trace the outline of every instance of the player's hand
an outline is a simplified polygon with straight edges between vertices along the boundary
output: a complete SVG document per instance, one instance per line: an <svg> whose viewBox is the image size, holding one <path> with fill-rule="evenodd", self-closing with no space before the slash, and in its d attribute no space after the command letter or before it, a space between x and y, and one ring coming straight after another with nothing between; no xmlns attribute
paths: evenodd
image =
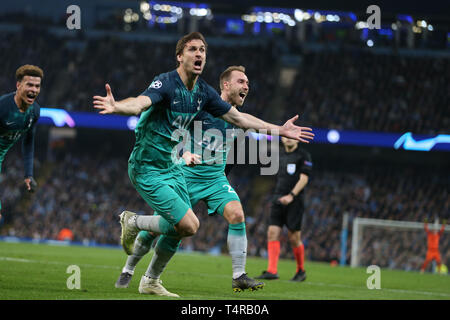
<svg viewBox="0 0 450 320"><path fill-rule="evenodd" d="M105 97L99 96L94 96L93 98L93 102L94 106L93 107L100 110L99 114L111 114L115 112L116 110L116 103L112 93L111 88L108 83L105 85L106 91L106 95Z"/></svg>
<svg viewBox="0 0 450 320"><path fill-rule="evenodd" d="M294 199L295 198L291 195L290 194L283 196L278 199L279 203L280 203L285 206L289 205Z"/></svg>
<svg viewBox="0 0 450 320"><path fill-rule="evenodd" d="M287 121L281 128L280 133L280 135L289 138L305 143L309 143L309 140L313 140L314 136L314 133L313 133L311 128L307 127L300 127L295 125L294 122L298 119L299 115L297 115Z"/></svg>
<svg viewBox="0 0 450 320"><path fill-rule="evenodd" d="M182 157L185 161L187 166L189 167L193 167L197 165L197 164L201 164L201 159L200 155L191 153L188 151L186 151L182 156Z"/></svg>
<svg viewBox="0 0 450 320"><path fill-rule="evenodd" d="M37 188L37 184L33 177L28 177L24 179L24 182L26 186L28 192L33 193L36 189Z"/></svg>

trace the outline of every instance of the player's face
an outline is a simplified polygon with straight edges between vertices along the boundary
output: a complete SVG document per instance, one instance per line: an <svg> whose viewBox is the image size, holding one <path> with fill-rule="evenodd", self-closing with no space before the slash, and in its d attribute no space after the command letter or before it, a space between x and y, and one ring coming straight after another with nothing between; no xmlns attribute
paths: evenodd
<svg viewBox="0 0 450 320"><path fill-rule="evenodd" d="M233 105L240 107L242 106L248 93L249 89L249 81L245 73L235 70L230 73L230 80L225 82L224 85L225 90L227 90L227 94L229 102Z"/></svg>
<svg viewBox="0 0 450 320"><path fill-rule="evenodd" d="M17 88L17 95L22 102L27 105L32 105L40 92L41 86L41 78L32 76L24 76L22 80L17 82L16 86Z"/></svg>
<svg viewBox="0 0 450 320"><path fill-rule="evenodd" d="M297 140L291 139L284 137L281 138L283 144L288 148L290 148L298 144L299 142Z"/></svg>
<svg viewBox="0 0 450 320"><path fill-rule="evenodd" d="M183 67L187 74L191 74L200 75L202 72L206 62L206 49L205 45L202 40L196 39L186 42L186 44L181 55L178 55L177 59L180 62L180 66Z"/></svg>

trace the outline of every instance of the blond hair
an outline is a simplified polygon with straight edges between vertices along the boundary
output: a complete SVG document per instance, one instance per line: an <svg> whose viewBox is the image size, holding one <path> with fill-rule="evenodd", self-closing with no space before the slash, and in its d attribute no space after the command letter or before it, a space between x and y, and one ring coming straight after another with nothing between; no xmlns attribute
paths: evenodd
<svg viewBox="0 0 450 320"><path fill-rule="evenodd" d="M243 73L245 73L245 67L241 66L229 66L220 76L220 89L223 90L223 82L228 81L230 80L231 74L234 71L239 71Z"/></svg>

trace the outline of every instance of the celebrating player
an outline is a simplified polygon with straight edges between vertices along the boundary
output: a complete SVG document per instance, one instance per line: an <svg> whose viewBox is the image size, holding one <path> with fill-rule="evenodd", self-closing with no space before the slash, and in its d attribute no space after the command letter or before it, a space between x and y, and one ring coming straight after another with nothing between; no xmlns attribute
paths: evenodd
<svg viewBox="0 0 450 320"><path fill-rule="evenodd" d="M191 207L187 187L179 164L173 162L172 153L179 141L172 140L172 133L178 129L187 129L197 114L202 110L242 128L264 129L271 133L275 133L306 142L314 136L310 128L298 127L293 123L299 116L290 119L282 126L270 124L248 114L242 113L221 99L217 92L199 77L202 72L206 62L207 43L200 33L194 32L180 38L176 47L176 56L177 66L176 70L157 76L150 85L141 95L116 102L112 94L111 88L106 84L107 96L94 96L94 108L100 109L100 114L108 114L112 113L134 115L141 115L135 131L136 143L130 156L128 169L130 180L139 193L158 215L148 216L139 216L126 210L119 216L122 227L121 242L127 255L132 254L135 239L140 229L162 234L162 238L169 236L167 241L171 243L166 250L176 250L182 237L195 235L199 227L199 221ZM160 279L142 277L142 288L151 285L162 286ZM195 164L197 158L193 156L187 161L188 165Z"/></svg>
<svg viewBox="0 0 450 320"><path fill-rule="evenodd" d="M24 179L25 186L29 192L34 192L36 183L33 177L34 143L35 127L40 115L40 107L36 101L41 89L41 82L44 75L42 69L33 65L23 65L16 70L16 91L4 95L0 97L0 173L2 163L8 150L23 136L22 152L23 156L25 174ZM1 211L1 202L0 204L0 213Z"/></svg>
<svg viewBox="0 0 450 320"><path fill-rule="evenodd" d="M291 281L303 281L307 278L304 268L304 246L301 240L301 229L304 206L304 189L308 182L312 169L311 157L309 153L298 146L298 142L294 140L282 137L282 142L285 148L280 150L280 169L277 176L277 181L275 189L267 236L268 248L268 269L261 274L257 279L265 279L269 280L278 279L277 267L280 251L280 236L283 226L286 225L288 229L288 238L292 248L297 265L296 273Z"/></svg>
<svg viewBox="0 0 450 320"><path fill-rule="evenodd" d="M209 157L205 155L210 152L203 152L202 163L193 167L182 166L189 193L190 202L193 207L202 199L208 207L208 214L212 215L216 213L221 215L228 221L229 225L227 242L229 251L232 258L232 268L233 274L232 287L235 292L247 289L256 290L263 287L265 283L256 281L248 277L245 271L247 247L247 240L244 213L238 195L230 185L224 173L227 157L236 136L225 133L228 128L232 130L233 126L223 120L214 118L207 112L201 111L193 121L201 121L203 133L198 137L191 127L191 145L186 148L191 151L185 151L185 157L190 157L190 153L195 151L195 145L201 145L204 151L213 151ZM245 72L245 68L241 66L231 66L224 71L220 77L221 98L235 107L240 108L243 104L249 90L249 82ZM137 264L145 254L149 252L153 241L156 237L146 231L141 231L136 239L133 254L129 256L120 276L116 283L116 288L124 288L128 287ZM152 278L159 278L170 258L174 255L175 251L162 252L160 248L165 240L160 240L158 248L154 255L145 276ZM218 130L220 137L207 135L210 129ZM153 294L159 294L156 287Z"/></svg>
<svg viewBox="0 0 450 320"><path fill-rule="evenodd" d="M421 273L424 273L427 266L432 260L436 260L438 270L440 270L441 264L441 256L439 250L439 242L440 238L444 232L445 227L446 223L446 220L443 221L441 228L439 232L434 232L429 230L428 225L428 221L429 220L425 219L424 224L424 228L427 234L427 249L426 258L421 268Z"/></svg>

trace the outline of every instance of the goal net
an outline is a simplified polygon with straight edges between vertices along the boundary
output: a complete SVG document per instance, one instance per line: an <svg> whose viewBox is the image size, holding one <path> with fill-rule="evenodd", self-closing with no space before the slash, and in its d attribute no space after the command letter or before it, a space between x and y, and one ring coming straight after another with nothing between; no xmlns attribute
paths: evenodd
<svg viewBox="0 0 450 320"><path fill-rule="evenodd" d="M387 220L363 218L354 218L353 223L352 234L351 263L351 267L375 265L384 268L419 271L425 259L427 251L427 237L424 227L424 223L416 222ZM450 226L447 225L444 230L439 242L439 249L441 256L441 261L444 265L449 266L450 260ZM432 223L428 223L428 229L435 232L440 230L442 224ZM436 265L434 260L428 265L426 270L434 270Z"/></svg>

